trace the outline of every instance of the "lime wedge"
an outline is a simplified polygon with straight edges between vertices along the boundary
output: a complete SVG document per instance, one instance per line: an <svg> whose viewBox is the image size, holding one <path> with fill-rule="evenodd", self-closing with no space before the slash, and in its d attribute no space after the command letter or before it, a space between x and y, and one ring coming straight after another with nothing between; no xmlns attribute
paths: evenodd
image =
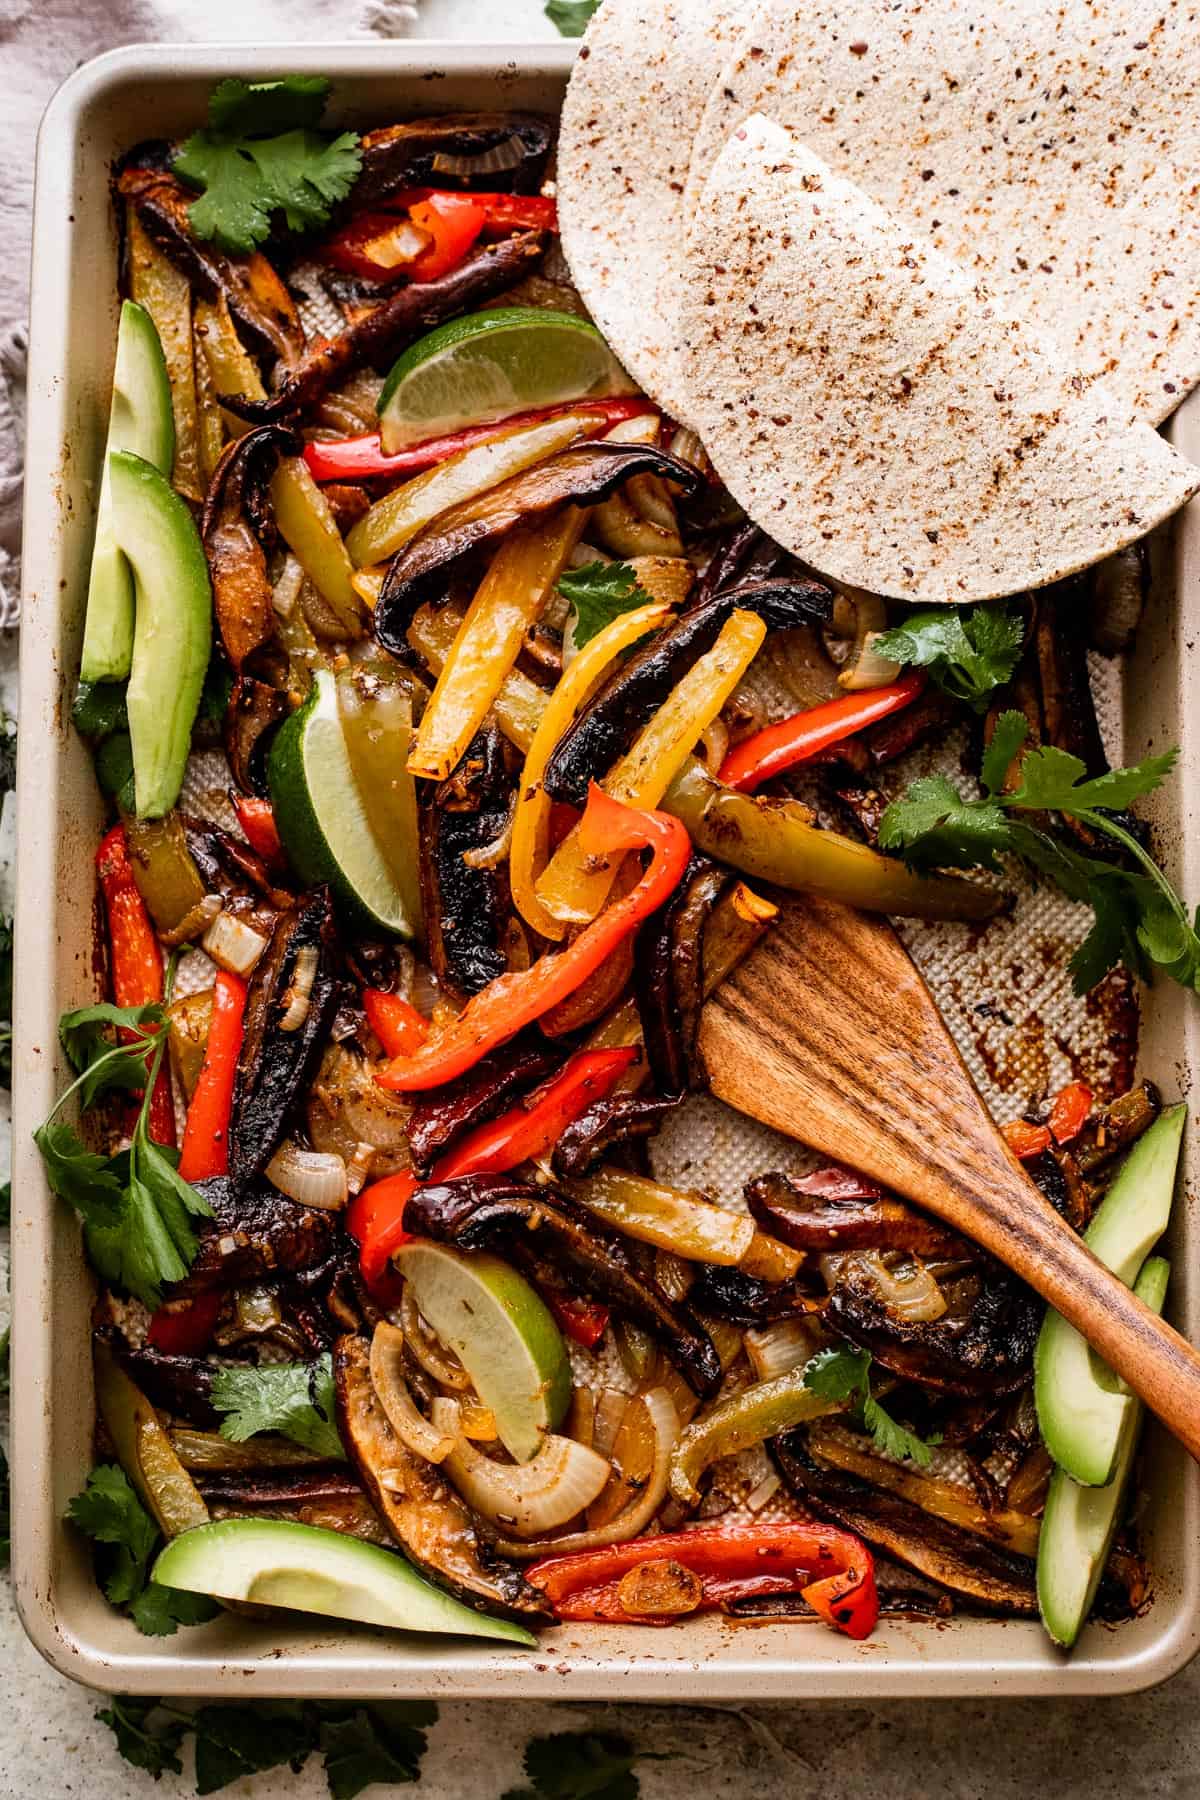
<svg viewBox="0 0 1200 1800"><path fill-rule="evenodd" d="M523 1276L500 1259L484 1251L467 1256L441 1245L416 1240L398 1249L394 1263L412 1287L419 1310L433 1330L459 1356L484 1404L494 1413L498 1437L517 1462L529 1461L564 1418L573 1392L570 1365L561 1334L545 1304Z"/></svg>
<svg viewBox="0 0 1200 1800"><path fill-rule="evenodd" d="M453 320L424 336L396 361L378 399L383 451L391 453L419 441L536 408L590 398L626 394L637 391L594 325L572 314L536 308L496 308Z"/></svg>
<svg viewBox="0 0 1200 1800"><path fill-rule="evenodd" d="M267 773L278 831L293 866L305 883L328 882L345 911L359 925L407 938L415 936L416 923L372 829L354 774L338 710L335 680L329 669L316 670L310 694L302 707L279 728L268 758Z"/></svg>

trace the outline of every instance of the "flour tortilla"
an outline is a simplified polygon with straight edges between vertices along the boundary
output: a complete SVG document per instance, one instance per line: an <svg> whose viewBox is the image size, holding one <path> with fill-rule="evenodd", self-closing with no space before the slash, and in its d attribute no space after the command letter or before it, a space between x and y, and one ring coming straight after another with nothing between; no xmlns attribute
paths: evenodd
<svg viewBox="0 0 1200 1800"><path fill-rule="evenodd" d="M1155 424L1170 414L1200 377L1200 0L1005 0L991 7L965 0L762 0L713 88L694 146L686 209L693 214L713 162L737 124L755 112L782 123L830 165L986 283L999 300L1057 342L1064 364L1106 384L1131 413Z"/></svg>
<svg viewBox="0 0 1200 1800"><path fill-rule="evenodd" d="M828 577L893 597L941 603L982 600L1044 585L1104 558L1147 532L1200 488L1200 473L1103 389L1065 372L1025 322L1003 312L971 278L771 121L754 117L739 128L711 171L689 239L681 325L681 364L702 438L723 481L753 519L778 542Z"/></svg>
<svg viewBox="0 0 1200 1800"><path fill-rule="evenodd" d="M678 379L675 355L675 299L685 231L682 204L694 133L713 82L734 47L749 0L605 0L589 28L572 75L563 108L558 151L559 215L562 245L576 286L614 351L643 389L674 416L686 422L686 398Z"/></svg>

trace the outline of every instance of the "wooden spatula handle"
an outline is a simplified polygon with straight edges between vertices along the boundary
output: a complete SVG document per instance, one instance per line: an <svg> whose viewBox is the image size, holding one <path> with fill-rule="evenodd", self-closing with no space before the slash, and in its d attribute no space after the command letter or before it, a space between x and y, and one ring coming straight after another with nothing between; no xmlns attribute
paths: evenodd
<svg viewBox="0 0 1200 1800"><path fill-rule="evenodd" d="M933 1213L990 1251L1059 1310L1200 1461L1200 1354L1100 1264L1029 1179L992 1122L924 982L888 924L830 903L810 899L788 904L775 928L705 1006L698 1039L713 1093L741 1111L870 1176Z"/></svg>

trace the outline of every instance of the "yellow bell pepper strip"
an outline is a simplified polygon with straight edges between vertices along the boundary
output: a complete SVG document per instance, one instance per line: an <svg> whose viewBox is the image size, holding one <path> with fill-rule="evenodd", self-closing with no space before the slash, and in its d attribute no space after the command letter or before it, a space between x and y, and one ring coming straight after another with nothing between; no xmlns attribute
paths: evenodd
<svg viewBox="0 0 1200 1800"><path fill-rule="evenodd" d="M492 712L503 734L520 750L528 752L547 706L548 694L520 670L514 667L506 675L493 702ZM464 610L452 601L440 607L422 607L414 616L407 633L407 641L436 676L441 674L463 620Z"/></svg>
<svg viewBox="0 0 1200 1800"><path fill-rule="evenodd" d="M562 675L549 700L529 748L519 784L509 862L510 883L513 902L524 921L548 940L562 939L566 927L545 910L537 896L536 883L548 860L551 801L542 784L545 767L556 743L622 651L664 623L669 614L669 607L655 603L619 615L584 645Z"/></svg>
<svg viewBox="0 0 1200 1800"><path fill-rule="evenodd" d="M347 538L347 551L358 567L389 559L440 513L473 498L560 451L604 423L603 415L596 410L581 409L517 428L470 446L386 494L354 527Z"/></svg>
<svg viewBox="0 0 1200 1800"><path fill-rule="evenodd" d="M166 1537L171 1537L208 1521L209 1511L196 1486L176 1454L169 1437L150 1402L120 1366L109 1343L97 1337L93 1347L97 1409L123 1469Z"/></svg>
<svg viewBox="0 0 1200 1800"><path fill-rule="evenodd" d="M714 1205L697 1193L673 1188L619 1169L605 1167L567 1184L567 1191L593 1213L632 1239L671 1251L686 1259L730 1267L739 1265L754 1240L755 1226L751 1216Z"/></svg>
<svg viewBox="0 0 1200 1800"><path fill-rule="evenodd" d="M204 497L192 330L191 287L188 277L159 250L148 236L132 204L127 209L127 238L130 296L151 315L161 342L169 379L175 428L175 447L172 484L185 498L200 503Z"/></svg>
<svg viewBox="0 0 1200 1800"><path fill-rule="evenodd" d="M352 638L363 635L365 614L363 604L352 584L353 568L328 500L313 479L302 456L281 459L269 489L277 528L318 592L336 616L347 637Z"/></svg>
<svg viewBox="0 0 1200 1800"><path fill-rule="evenodd" d="M820 754L824 750L911 704L926 687L922 671L912 671L887 686L841 695L771 725L742 741L726 756L717 778L726 786L748 793L765 781Z"/></svg>
<svg viewBox="0 0 1200 1800"><path fill-rule="evenodd" d="M683 821L696 848L757 879L879 913L928 919L980 921L993 916L1004 900L1000 891L948 875L920 876L909 872L902 863L835 832L816 829L807 808L795 802L737 794L721 785L691 758L664 797L664 809Z"/></svg>
<svg viewBox="0 0 1200 1800"><path fill-rule="evenodd" d="M656 806L708 725L716 717L765 640L767 625L757 613L739 609L725 622L713 646L694 663L602 783L604 791L633 806ZM537 895L545 910L565 924L582 924L595 917L606 899L620 861L598 863L583 850L577 827L564 839L537 884Z"/></svg>
<svg viewBox="0 0 1200 1800"><path fill-rule="evenodd" d="M407 766L410 775L440 781L451 775L486 716L509 670L515 665L528 629L537 621L579 538L586 514L584 508L568 506L541 522L517 529L502 540L474 597L444 665L421 723Z"/></svg>
<svg viewBox="0 0 1200 1800"><path fill-rule="evenodd" d="M692 850L686 830L678 821L656 811L637 809L610 798L592 783L580 831L584 850L590 854L649 848L652 861L631 893L618 901L562 951L544 956L526 970L502 975L472 997L461 1015L439 1027L412 1057L394 1059L377 1079L383 1087L403 1093L438 1087L469 1070L485 1056L572 993L646 917L663 904L681 880Z"/></svg>
<svg viewBox="0 0 1200 1800"><path fill-rule="evenodd" d="M256 364L242 344L231 316L225 295L219 295L216 301L197 298L194 311L194 331L215 393L220 398L242 395L254 400L265 400L266 393ZM250 424L224 408L223 417L226 430L230 436L241 436L251 429Z"/></svg>

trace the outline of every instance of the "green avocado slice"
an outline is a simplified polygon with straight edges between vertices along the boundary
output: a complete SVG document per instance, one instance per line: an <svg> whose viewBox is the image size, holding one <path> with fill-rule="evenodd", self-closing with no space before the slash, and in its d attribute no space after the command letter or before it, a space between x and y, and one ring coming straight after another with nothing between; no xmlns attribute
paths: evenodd
<svg viewBox="0 0 1200 1800"><path fill-rule="evenodd" d="M158 1556L152 1578L162 1584L219 1598L280 1607L401 1630L501 1639L532 1647L537 1639L519 1624L482 1615L425 1581L399 1554L331 1530L287 1521L260 1519L229 1519L201 1525L174 1538Z"/></svg>
<svg viewBox="0 0 1200 1800"><path fill-rule="evenodd" d="M1103 1487L1114 1478L1127 1415L1134 1404L1133 1397L1089 1347L1083 1337L1056 1312L1048 1311L1035 1352L1035 1396L1041 1434L1054 1461L1082 1486ZM1084 1241L1102 1263L1128 1285L1133 1284L1146 1257L1167 1226L1174 1194L1176 1172L1187 1108L1182 1103L1165 1111L1132 1147L1087 1230Z"/></svg>
<svg viewBox="0 0 1200 1800"><path fill-rule="evenodd" d="M128 451L140 456L168 477L173 463L175 433L170 385L160 339L151 316L136 302L124 301L120 317L108 430L97 511L96 529L90 571L80 677L86 683L123 680L129 674L134 640L134 588L132 570L114 534L108 458L112 451Z"/></svg>
<svg viewBox="0 0 1200 1800"><path fill-rule="evenodd" d="M1092 1605L1121 1517L1140 1432L1143 1407L1132 1395L1121 1434L1113 1479L1103 1487L1079 1486L1060 1466L1053 1469L1038 1542L1037 1589L1040 1614L1051 1639L1064 1648L1072 1647ZM1133 1289L1139 1298L1156 1313L1161 1313L1165 1300L1170 1265L1160 1257L1149 1257Z"/></svg>
<svg viewBox="0 0 1200 1800"><path fill-rule="evenodd" d="M212 599L208 565L192 513L154 465L131 452L117 451L108 458L114 536L131 567L135 585L135 630L126 702L133 757L136 812L142 818L162 817L175 803L181 790L191 734L211 651Z"/></svg>

